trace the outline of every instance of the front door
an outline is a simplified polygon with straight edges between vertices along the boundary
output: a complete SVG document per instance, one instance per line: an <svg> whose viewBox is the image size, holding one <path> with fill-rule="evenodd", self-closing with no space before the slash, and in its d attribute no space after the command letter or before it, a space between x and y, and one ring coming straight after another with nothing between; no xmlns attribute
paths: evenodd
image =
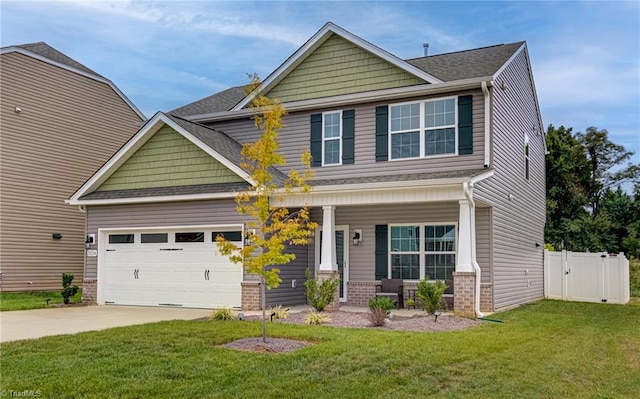
<svg viewBox="0 0 640 399"><path fill-rule="evenodd" d="M339 287L340 295L340 302L346 302L347 298L346 294L347 290L348 274L348 241L346 241L348 236L348 226L336 226L335 234L337 266L341 282ZM319 238L316 243L316 265L320 264L322 260L321 257L322 233L322 227L319 227L320 231Z"/></svg>

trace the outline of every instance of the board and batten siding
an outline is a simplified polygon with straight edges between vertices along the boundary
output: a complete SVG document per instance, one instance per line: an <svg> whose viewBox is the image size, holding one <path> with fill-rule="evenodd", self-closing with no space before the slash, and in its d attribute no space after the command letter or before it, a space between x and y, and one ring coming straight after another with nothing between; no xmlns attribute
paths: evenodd
<svg viewBox="0 0 640 399"><path fill-rule="evenodd" d="M543 298L543 251L545 215L545 173L544 134L538 118L538 109L535 102L533 84L529 76L529 64L526 51L522 51L494 81L492 108L492 139L494 176L477 184L475 192L476 198L492 206L492 219L493 245L492 264L494 299L494 306L496 310ZM530 136L530 180L525 180L524 161L524 132ZM504 91L501 87L503 82L507 85Z"/></svg>
<svg viewBox="0 0 640 399"><path fill-rule="evenodd" d="M205 184L240 182L245 181L228 168L205 152L169 126L165 126L158 131L102 184L96 191L104 191L158 187L166 187Z"/></svg>
<svg viewBox="0 0 640 399"><path fill-rule="evenodd" d="M287 160L287 165L279 168L286 173L291 167L300 170L302 166L300 159L301 149L310 149L310 115L326 111L355 109L354 164L314 167L314 179L326 179L391 175L407 173L436 172L459 170L481 169L484 164L484 98L481 90L459 92L454 95L473 95L473 154L467 155L449 156L376 162L375 111L377 106L390 104L386 102L379 102L345 106L341 108L329 108L288 114L283 119L283 127L279 132L280 151ZM260 136L250 119L239 120L211 123L211 127L224 132L240 143L256 141ZM415 101L437 98L444 96L429 96L427 97L411 98L395 101L391 103Z"/></svg>
<svg viewBox="0 0 640 399"><path fill-rule="evenodd" d="M8 53L0 56L0 98L2 123L0 138L0 263L2 291L56 290L61 288L61 273L68 272L75 274L75 283L81 282L83 271L85 228L85 215L75 207L64 204L67 199L138 130L141 119L109 85L18 53ZM52 233L60 233L63 239L53 240ZM21 112L15 112L15 107L19 107Z"/></svg>
<svg viewBox="0 0 640 399"><path fill-rule="evenodd" d="M350 239L346 240L349 246L349 281L375 281L375 225L404 224L454 223L458 225L459 211L459 203L445 202L433 202L431 203L391 204L376 206L344 206L336 207L335 214L335 225L348 225L350 230L347 236L352 237L353 229L362 229L362 240L358 246L353 246ZM478 244L477 259L483 275L482 282L489 282L490 254L488 250L488 232L484 230L488 225L488 208L476 212L476 233ZM310 213L313 220L322 226L322 208L313 208ZM314 270L315 256L315 245L310 245L309 252L310 269Z"/></svg>
<svg viewBox="0 0 640 399"><path fill-rule="evenodd" d="M304 60L271 90L266 94L271 98L277 98L281 103L347 94L414 85L422 84L426 82L333 33L329 38Z"/></svg>

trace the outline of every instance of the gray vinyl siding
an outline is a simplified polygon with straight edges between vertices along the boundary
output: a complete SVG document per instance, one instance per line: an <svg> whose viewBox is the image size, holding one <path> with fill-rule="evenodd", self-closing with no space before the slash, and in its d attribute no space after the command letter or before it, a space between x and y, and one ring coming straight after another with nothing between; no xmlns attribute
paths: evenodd
<svg viewBox="0 0 640 399"><path fill-rule="evenodd" d="M286 306L290 305L303 304L306 302L306 292L304 284L306 280L305 271L309 266L308 251L308 246L288 246L285 250L288 253L295 253L296 259L285 265L277 266L280 270L279 276L282 281L278 287L271 290L267 290L266 295L267 306L274 306L281 305ZM296 288L292 287L292 280L296 280Z"/></svg>
<svg viewBox="0 0 640 399"><path fill-rule="evenodd" d="M492 111L492 136L494 176L476 185L476 198L492 206L492 229L493 237L492 270L495 310L538 299L543 297L543 253L545 213L544 136L538 117L538 109L534 99L534 90L529 74L528 54L523 50L494 81ZM524 132L528 133L530 140L530 181L524 179ZM499 88L506 82L506 90ZM513 199L509 201L509 194L513 194Z"/></svg>
<svg viewBox="0 0 640 399"><path fill-rule="evenodd" d="M345 178L357 176L375 176L401 174L409 172L434 172L454 170L465 170L482 168L484 163L484 109L482 92L478 90L453 93L449 95L473 95L473 154L467 155L380 162L375 161L375 107L389 104L389 102L378 102L301 112L294 112L283 118L283 128L279 131L280 141L280 150L287 160L287 165L281 168L285 173L291 168L301 169L300 156L301 149L310 149L310 115L326 111L355 109L355 117L354 164L319 167L313 168L316 179ZM259 132L254 128L251 120L245 119L209 124L213 127L226 133L239 142L257 141ZM399 100L391 103L405 102L430 98L446 97L443 95Z"/></svg>
<svg viewBox="0 0 640 399"><path fill-rule="evenodd" d="M335 225L348 225L351 233L355 229L362 229L363 239L358 246L353 246L349 240L349 281L370 281L375 280L375 225L385 224L420 223L458 223L459 215L459 206L457 202L437 202L433 203L398 204L375 206L361 206L337 207L335 213ZM488 225L488 217L489 213L486 208L479 211L476 217L476 235L481 249L477 254L478 261L483 275L483 281L488 281L490 265L489 254L487 250L488 232L484 231ZM314 207L311 211L312 219L322 226L322 210ZM310 245L309 252L309 267L313 269L315 258L315 245Z"/></svg>
<svg viewBox="0 0 640 399"><path fill-rule="evenodd" d="M0 267L2 275L2 291L47 290L61 289L61 274L68 271L75 275L74 283L82 285L85 231L85 216L78 208L64 204L66 200L121 146L136 132L141 119L109 85L18 53L8 53L0 56L0 102L1 136L0 151ZM52 233L62 233L62 240L52 240ZM20 113L13 112L16 106L22 108Z"/></svg>
<svg viewBox="0 0 640 399"><path fill-rule="evenodd" d="M94 233L98 238L98 229L121 228L139 229L149 227L158 227L243 224L247 222L247 218L237 214L235 199L222 200L198 201L150 204L91 206L87 208L87 225L88 233ZM306 247L289 247L296 255L296 260L286 265L279 266L281 272L280 277L283 281L280 287L267 291L267 300L269 305L278 304L287 305L304 303L305 299L304 282L304 272L308 264ZM97 278L97 257L87 257L85 277L92 279ZM244 280L255 280L256 276L245 273ZM297 285L295 289L291 288L291 279L297 279Z"/></svg>

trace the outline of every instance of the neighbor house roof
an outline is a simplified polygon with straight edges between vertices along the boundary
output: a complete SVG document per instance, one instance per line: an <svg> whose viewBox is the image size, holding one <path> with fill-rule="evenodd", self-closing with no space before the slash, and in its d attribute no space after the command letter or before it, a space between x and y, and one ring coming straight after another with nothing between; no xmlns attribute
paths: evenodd
<svg viewBox="0 0 640 399"><path fill-rule="evenodd" d="M31 43L9 46L0 48L0 54L18 53L38 60L89 78L107 85L143 120L147 119L145 115L124 95L112 81L99 74L55 49L44 42Z"/></svg>

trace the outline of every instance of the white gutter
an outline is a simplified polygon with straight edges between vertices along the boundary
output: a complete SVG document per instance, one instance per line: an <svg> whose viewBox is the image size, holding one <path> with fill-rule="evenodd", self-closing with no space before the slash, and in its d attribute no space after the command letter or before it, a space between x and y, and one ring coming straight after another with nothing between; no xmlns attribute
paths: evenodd
<svg viewBox="0 0 640 399"><path fill-rule="evenodd" d="M483 318L486 316L480 310L480 298L481 276L481 270L476 259L476 245L475 212L475 202L473 199L473 183L463 183L463 189L464 193L470 205L471 240L471 259L472 265L476 273L475 288L475 294L474 309L475 313L478 318Z"/></svg>
<svg viewBox="0 0 640 399"><path fill-rule="evenodd" d="M491 159L491 135L490 110L490 93L488 89L488 83L492 85L494 83L491 81L482 81L481 86L484 96L484 166L489 168Z"/></svg>

